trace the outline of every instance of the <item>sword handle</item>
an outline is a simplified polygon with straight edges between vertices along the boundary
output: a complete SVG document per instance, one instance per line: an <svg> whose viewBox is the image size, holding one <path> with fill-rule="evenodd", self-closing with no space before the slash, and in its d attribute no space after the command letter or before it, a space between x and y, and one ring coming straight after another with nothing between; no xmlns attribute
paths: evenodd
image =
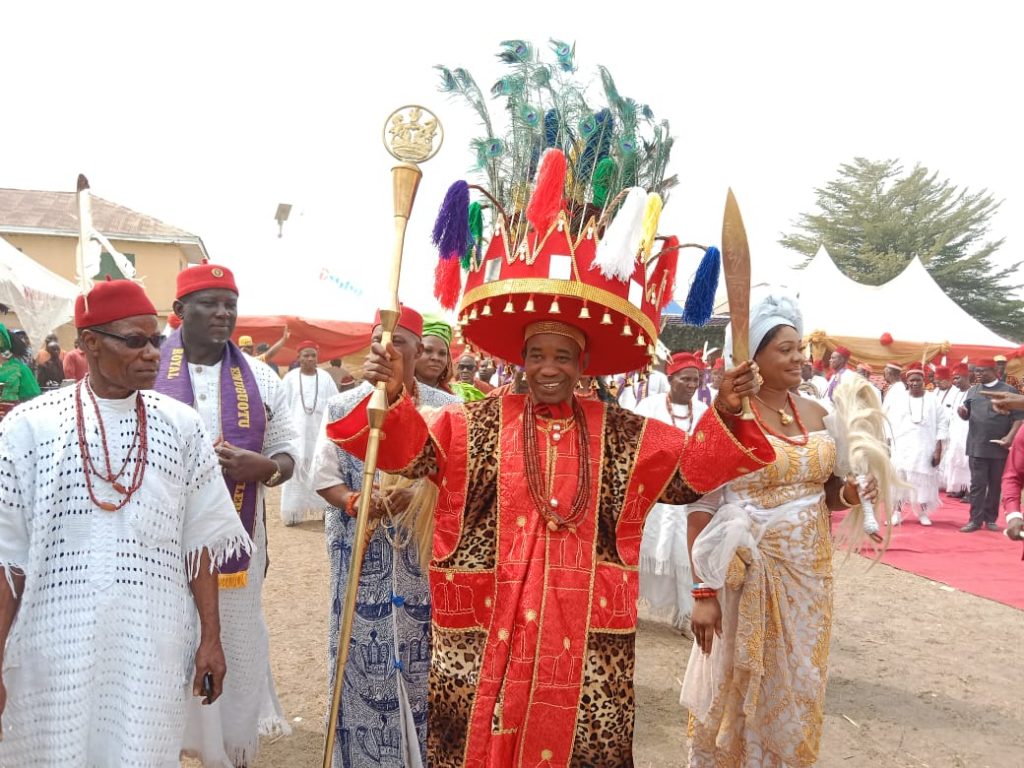
<svg viewBox="0 0 1024 768"><path fill-rule="evenodd" d="M741 403L741 413L739 417L741 420L748 421L755 420L755 416L751 407L749 397L743 397Z"/></svg>

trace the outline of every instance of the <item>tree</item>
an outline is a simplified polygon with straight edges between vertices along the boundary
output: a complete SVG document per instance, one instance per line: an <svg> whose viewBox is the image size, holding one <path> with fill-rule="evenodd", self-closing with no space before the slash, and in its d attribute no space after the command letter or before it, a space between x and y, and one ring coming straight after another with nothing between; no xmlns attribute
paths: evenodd
<svg viewBox="0 0 1024 768"><path fill-rule="evenodd" d="M1010 282L1021 262L1000 269L990 259L1005 240L987 240L989 220L1001 204L986 190L969 193L918 164L907 175L897 160L873 161L856 157L853 162L841 165L838 178L815 190L818 212L801 214L795 224L797 231L783 236L779 243L806 256L804 266L823 244L838 266L850 278L869 285L883 284L900 273L914 256L918 256L941 288L970 314L997 333L1012 339L1024 338L1024 302L1013 297L1020 286Z"/></svg>

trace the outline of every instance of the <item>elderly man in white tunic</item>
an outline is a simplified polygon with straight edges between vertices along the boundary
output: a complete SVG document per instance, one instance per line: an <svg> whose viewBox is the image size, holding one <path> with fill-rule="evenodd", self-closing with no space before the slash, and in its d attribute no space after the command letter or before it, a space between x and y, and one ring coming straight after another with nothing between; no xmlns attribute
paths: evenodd
<svg viewBox="0 0 1024 768"><path fill-rule="evenodd" d="M949 425L947 416L933 393L925 391L923 370L916 362L906 371L906 394L886 401L885 411L892 429L892 464L910 487L902 499L901 510L914 510L922 526L932 525L929 512L939 507L939 465L941 461L944 440L948 438Z"/></svg>
<svg viewBox="0 0 1024 768"><path fill-rule="evenodd" d="M187 703L191 695L209 703L220 697L226 666L220 638L216 568L232 557L250 553L252 545L236 514L199 417L189 408L151 390L158 370L160 337L155 308L138 285L128 281L102 282L76 305L75 322L90 371L85 380L20 405L0 425L0 577L0 715L4 737L0 744L1 766L177 766Z"/></svg>
<svg viewBox="0 0 1024 768"><path fill-rule="evenodd" d="M640 551L639 599L655 617L663 617L679 628L689 627L692 604L691 589L692 583L687 542L687 517L685 505L659 504L650 511L644 526ZM669 385L669 392L649 395L637 404L634 413L661 421L692 435L695 427L709 407L695 397L705 365L693 353L681 352L671 356L666 369Z"/></svg>
<svg viewBox="0 0 1024 768"><path fill-rule="evenodd" d="M326 504L315 490L311 472L317 438L329 399L338 393L338 388L331 376L317 367L319 348L314 341L301 341L298 346L300 367L288 372L281 383L285 397L290 406L291 420L298 430L301 438L302 452L297 458L295 471L292 477L282 488L281 512L282 522L287 526L295 525L308 518L322 518Z"/></svg>
<svg viewBox="0 0 1024 768"><path fill-rule="evenodd" d="M224 564L219 575L219 596L223 647L230 672L225 681L223 698L210 708L190 706L182 746L185 753L198 755L207 768L240 768L254 765L261 737L291 732L276 694L270 663L269 636L262 612L262 587L269 561L264 505L266 488L278 485L290 478L300 449L278 376L265 364L244 354L230 339L236 322L238 292L232 271L218 265L204 264L186 269L178 275L174 311L182 320L181 326L163 345L156 389L194 408L214 440L213 450L241 522L254 541L253 557L237 557Z"/></svg>

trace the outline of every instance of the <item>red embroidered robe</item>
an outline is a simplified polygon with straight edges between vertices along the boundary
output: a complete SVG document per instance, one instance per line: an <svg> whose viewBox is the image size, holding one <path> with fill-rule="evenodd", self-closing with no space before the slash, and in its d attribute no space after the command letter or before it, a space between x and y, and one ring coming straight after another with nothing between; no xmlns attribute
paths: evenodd
<svg viewBox="0 0 1024 768"><path fill-rule="evenodd" d="M591 486L587 511L577 529L551 531L531 499L524 470L524 395L508 395L444 409L433 416L429 427L406 396L388 412L379 454L379 468L411 477L429 476L439 488L430 572L433 636L427 755L432 768L632 766L634 648L639 549L644 518L655 502L682 504L774 459L774 451L754 422L734 422L731 432L712 408L689 440L681 431L596 400L581 401L588 427ZM538 418L538 442L548 493L567 515L581 477L578 429L570 426L557 441ZM365 406L357 406L348 416L328 426L328 435L347 451L362 457L368 433Z"/></svg>

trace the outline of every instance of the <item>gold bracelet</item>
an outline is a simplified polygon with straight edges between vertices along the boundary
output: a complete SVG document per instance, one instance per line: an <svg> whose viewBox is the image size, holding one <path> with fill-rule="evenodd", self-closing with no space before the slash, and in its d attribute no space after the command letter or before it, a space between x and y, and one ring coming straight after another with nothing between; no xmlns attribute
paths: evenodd
<svg viewBox="0 0 1024 768"><path fill-rule="evenodd" d="M848 484L844 482L839 491L839 501L847 508L852 508L859 505L859 501L855 504L848 501L845 496L845 490Z"/></svg>

